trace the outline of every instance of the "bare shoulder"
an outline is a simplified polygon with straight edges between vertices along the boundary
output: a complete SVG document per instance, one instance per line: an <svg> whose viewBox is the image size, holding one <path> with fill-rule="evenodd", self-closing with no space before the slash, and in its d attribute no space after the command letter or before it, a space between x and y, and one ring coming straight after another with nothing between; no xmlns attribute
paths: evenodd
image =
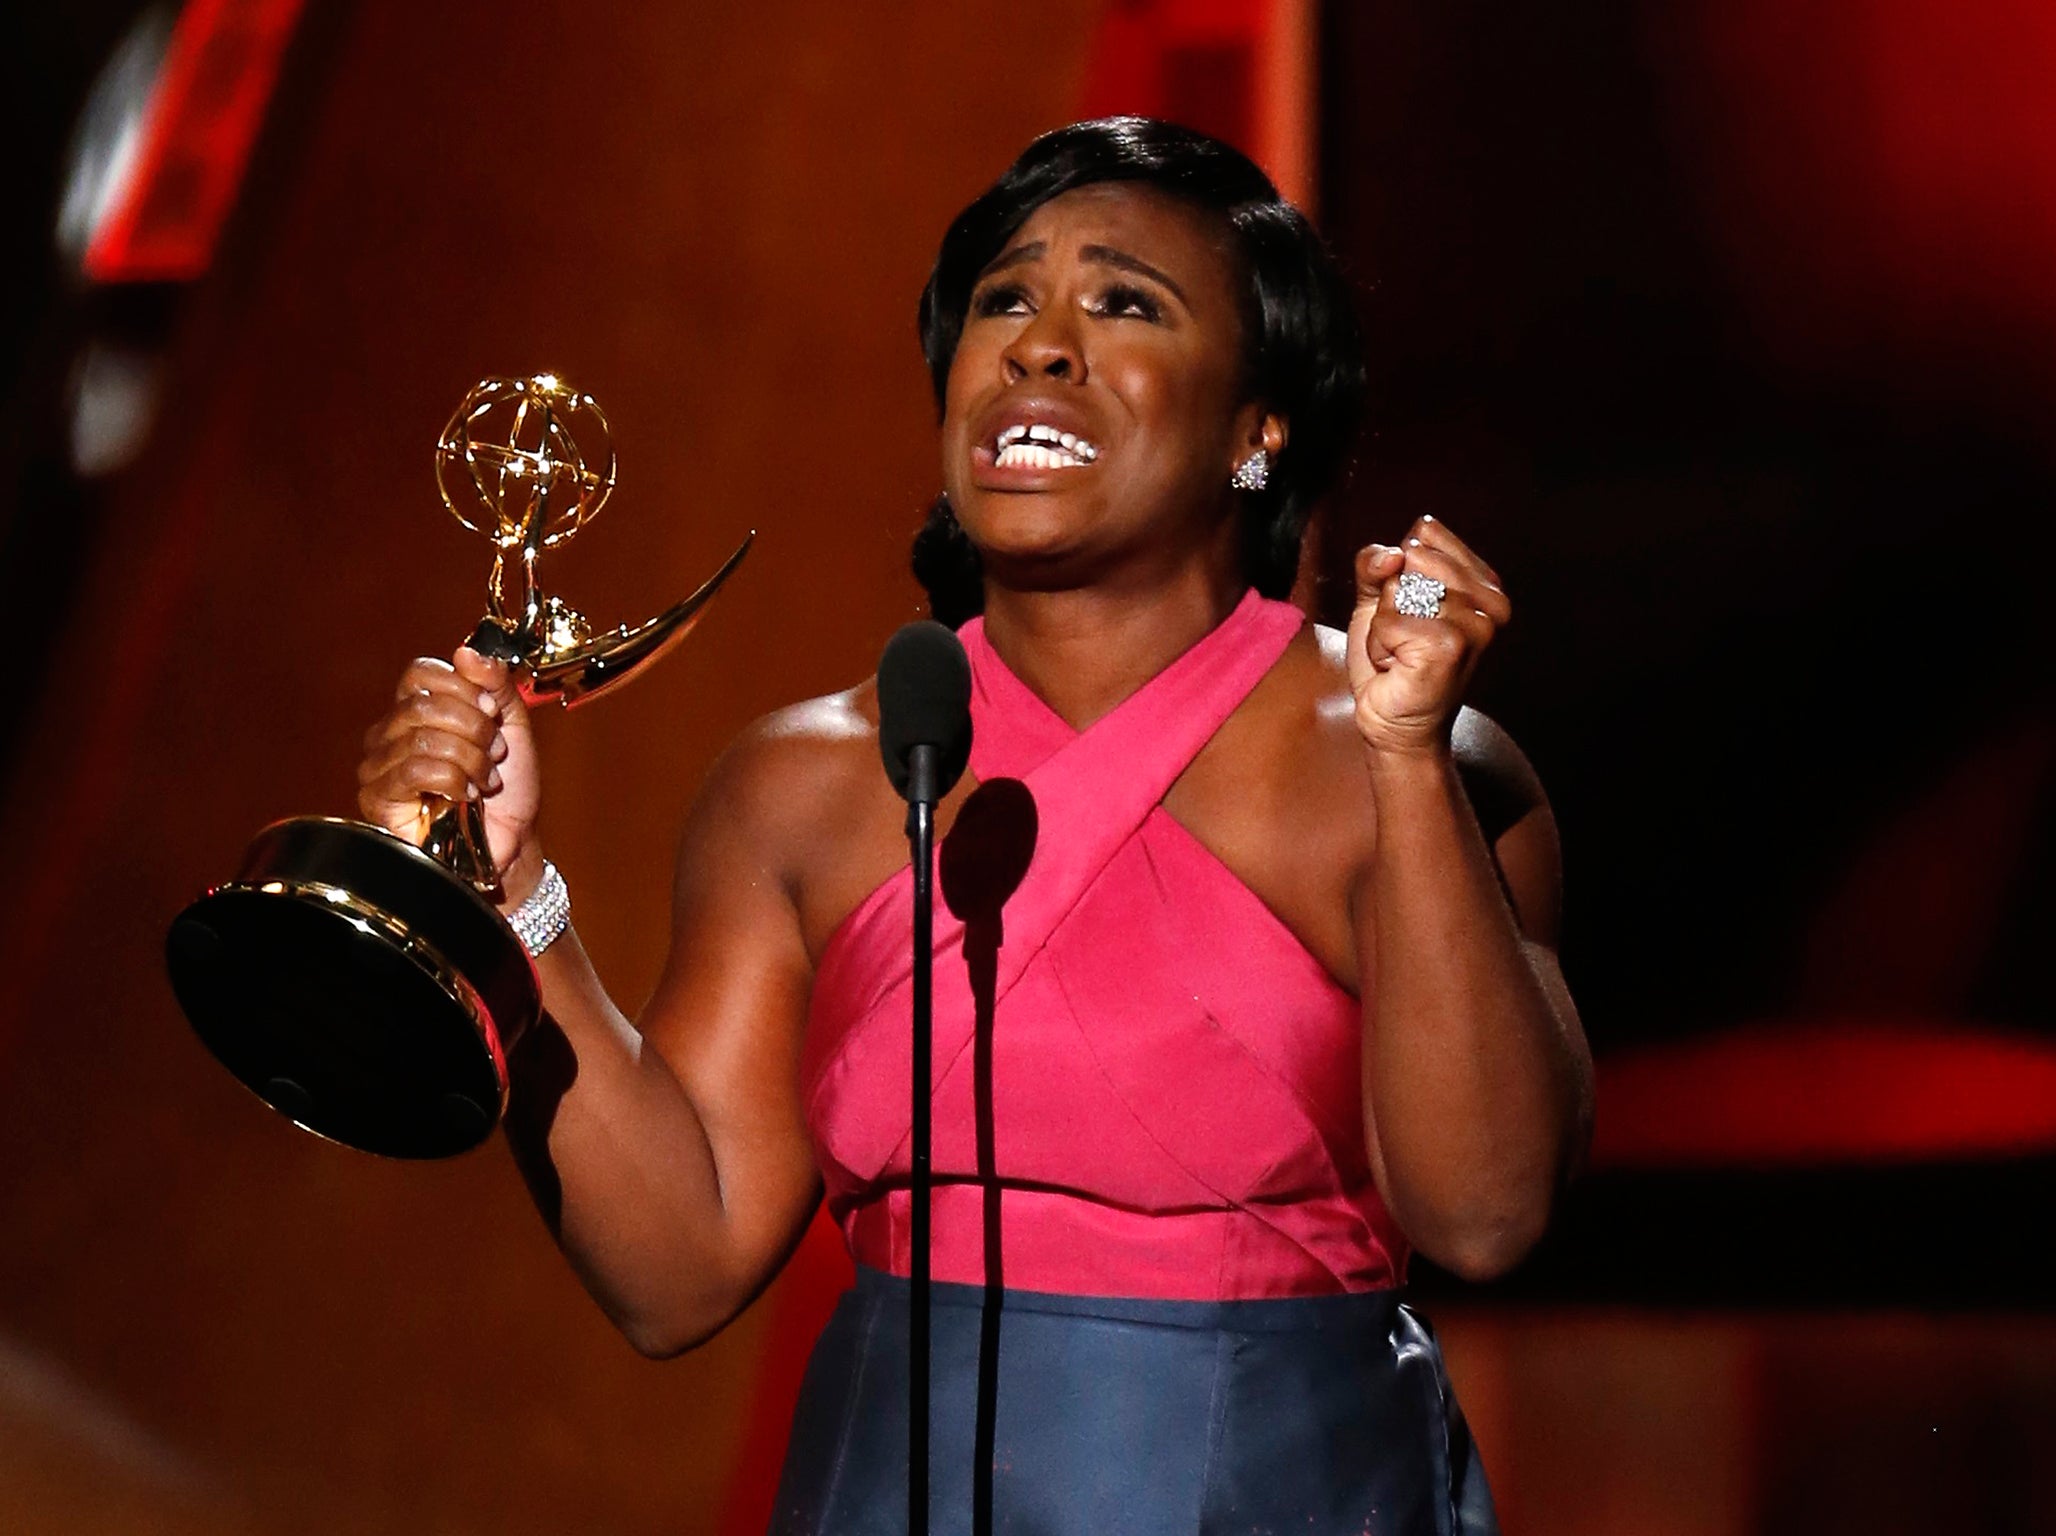
<svg viewBox="0 0 2056 1536"><path fill-rule="evenodd" d="M789 705L757 720L739 734L711 769L692 810L680 849L678 876L680 890L711 887L779 891L795 916L806 953L816 960L849 910L906 860L902 807L883 770L878 750L875 687L870 679L854 688Z"/></svg>
<svg viewBox="0 0 2056 1536"><path fill-rule="evenodd" d="M758 836L803 834L834 816L878 777L874 689L869 680L856 687L785 706L757 719L739 733L711 767L696 804L695 821L713 817Z"/></svg>
<svg viewBox="0 0 2056 1536"><path fill-rule="evenodd" d="M794 766L845 755L856 746L875 746L877 728L874 681L868 679L855 687L788 705L759 718L738 737L734 748L787 760Z"/></svg>
<svg viewBox="0 0 2056 1536"><path fill-rule="evenodd" d="M1353 743L1358 740L1355 733L1353 700L1349 686L1347 666L1347 634L1343 631L1316 623L1309 626L1313 636L1318 660L1318 708L1324 732Z"/></svg>
<svg viewBox="0 0 2056 1536"><path fill-rule="evenodd" d="M1346 632L1314 623L1308 627L1314 639L1316 708L1324 754L1332 754L1340 764L1346 764L1346 775L1353 786L1360 785L1366 798L1369 793L1368 781L1362 771L1364 748L1355 723L1354 702L1349 683Z"/></svg>

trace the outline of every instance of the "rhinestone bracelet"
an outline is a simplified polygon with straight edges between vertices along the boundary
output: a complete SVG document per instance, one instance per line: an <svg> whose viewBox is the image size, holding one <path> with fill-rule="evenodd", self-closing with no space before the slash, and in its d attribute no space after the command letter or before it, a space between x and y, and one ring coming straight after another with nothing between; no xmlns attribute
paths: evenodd
<svg viewBox="0 0 2056 1536"><path fill-rule="evenodd" d="M505 917L531 958L538 957L569 927L570 899L566 883L554 864L546 860L537 888Z"/></svg>

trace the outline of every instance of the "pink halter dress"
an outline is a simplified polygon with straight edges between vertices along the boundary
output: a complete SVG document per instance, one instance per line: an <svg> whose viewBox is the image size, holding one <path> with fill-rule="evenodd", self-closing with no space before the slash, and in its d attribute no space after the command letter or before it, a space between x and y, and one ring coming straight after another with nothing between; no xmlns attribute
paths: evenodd
<svg viewBox="0 0 2056 1536"><path fill-rule="evenodd" d="M1004 666L974 618L960 632L973 670L971 770L987 795L1000 781L1019 781L1034 803L1034 859L1002 911L991 1026L991 1126L1006 1285L1044 1292L1219 1300L1381 1290L1401 1283L1407 1248L1373 1186L1362 1139L1359 1006L1248 888L1161 806L1162 796L1302 629L1300 610L1249 594L1221 625L1085 733L1074 731ZM858 1263L899 1275L908 1273L911 868L877 889L833 935L817 971L802 1070L803 1095L831 1205ZM977 1023L963 917L938 911L935 943L934 1276L977 1285L987 1280L974 1049Z"/></svg>
<svg viewBox="0 0 2056 1536"><path fill-rule="evenodd" d="M1098 1533L1236 1530L1490 1531L1490 1504L1428 1333L1398 1299L1408 1249L1372 1183L1362 1137L1359 1007L1269 909L1161 806L1163 796L1304 627L1298 608L1248 593L1225 621L1104 718L1078 733L1006 668L974 618L959 631L972 666L973 791L943 847L934 951L934 1487L931 1529ZM816 972L801 1068L802 1099L828 1194L860 1276L816 1347L795 1425L774 1530L816 1533L904 1530L906 1286L910 1265L911 867L873 891L832 936Z"/></svg>

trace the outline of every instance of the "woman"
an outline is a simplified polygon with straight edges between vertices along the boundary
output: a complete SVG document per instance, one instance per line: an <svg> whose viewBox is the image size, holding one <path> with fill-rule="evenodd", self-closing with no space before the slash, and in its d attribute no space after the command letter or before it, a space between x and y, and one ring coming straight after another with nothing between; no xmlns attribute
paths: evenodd
<svg viewBox="0 0 2056 1536"><path fill-rule="evenodd" d="M1589 1132L1591 1064L1553 955L1559 864L1547 803L1512 742L1459 701L1478 656L1510 613L1497 576L1446 527L1422 518L1397 546L1364 549L1349 634L1315 629L1287 604L1308 509L1341 465L1363 380L1346 294L1316 236L1249 161L1212 139L1144 119L1113 119L1046 135L950 228L922 302L922 336L941 408L944 494L915 548L937 614L960 624L975 675L972 771L941 808L946 917L936 940L934 1528L1069 1530L1489 1531L1491 1504L1426 1328L1396 1301L1410 1247L1469 1277L1501 1272L1535 1242ZM522 1051L509 1138L547 1220L596 1299L641 1351L690 1349L734 1318L780 1269L825 1189L860 1267L809 1368L777 1511L781 1531L903 1529L907 1235L906 859L901 806L879 766L872 684L772 714L728 749L699 796L679 852L673 949L656 994L631 1024L553 911L529 722L504 670L464 651L410 666L359 770L366 817L413 834L421 795L478 795L555 1024Z"/></svg>

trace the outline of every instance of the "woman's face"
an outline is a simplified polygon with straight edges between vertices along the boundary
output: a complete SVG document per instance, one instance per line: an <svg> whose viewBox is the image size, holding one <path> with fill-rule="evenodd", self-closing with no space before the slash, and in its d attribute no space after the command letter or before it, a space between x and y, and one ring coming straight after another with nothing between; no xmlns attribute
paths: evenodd
<svg viewBox="0 0 2056 1536"><path fill-rule="evenodd" d="M953 508L993 577L1043 589L1163 571L1235 547L1221 536L1233 513L1229 474L1256 446L1281 447L1282 424L1242 398L1242 326L1235 263L1224 233L1202 212L1146 187L1108 182L1071 191L1041 205L979 278L948 377L943 426L944 483Z"/></svg>

